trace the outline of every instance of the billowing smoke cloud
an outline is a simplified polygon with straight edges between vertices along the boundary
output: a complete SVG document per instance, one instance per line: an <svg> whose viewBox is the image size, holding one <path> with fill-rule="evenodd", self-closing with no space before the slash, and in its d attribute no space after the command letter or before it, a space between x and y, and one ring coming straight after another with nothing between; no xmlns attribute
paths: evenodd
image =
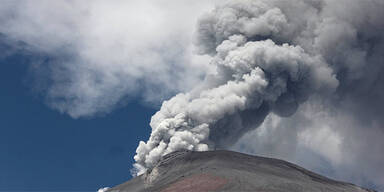
<svg viewBox="0 0 384 192"><path fill-rule="evenodd" d="M151 123L153 129L151 137L147 143L140 143L135 158L137 162L145 167L152 167L164 153L168 153L179 149L200 150L206 150L218 147L227 147L235 141L247 131L254 126L262 122L267 114L272 111L283 116L289 116L295 112L299 104L305 101L310 94L326 92L334 90L338 83L331 71L318 57L312 57L306 54L303 49L285 44L279 46L270 40L245 43L245 36L233 36L218 46L218 56L213 62L218 66L218 74L209 78L209 82L216 81L219 85L189 93L178 95L163 104L160 111L153 116Z"/></svg>
<svg viewBox="0 0 384 192"><path fill-rule="evenodd" d="M217 68L217 73L207 78L204 85L186 94L179 94L168 101L164 102L159 112L153 116L151 123L153 130L148 143L140 142L135 158L137 167L151 167L159 160L162 155L179 149L204 150L230 146L242 135L262 122L267 114L272 111L282 116L290 116L295 112L300 103L304 102L311 94L325 94L335 91L338 84L333 71L320 55L307 52L299 46L291 45L287 43L275 43L273 37L277 36L289 26L288 19L280 9L260 1L237 1L217 7L213 13L207 15L200 20L198 31L198 43L201 53L215 55L212 62Z"/></svg>
<svg viewBox="0 0 384 192"><path fill-rule="evenodd" d="M366 146L351 143L348 136L353 135L353 139L358 139L359 132L381 131L384 124L382 118L384 103L383 97L384 79L380 75L384 70L383 18L384 2L379 0L356 1L300 0L291 1L277 0L243 0L226 2L217 6L213 11L202 16L198 23L196 45L199 49L199 53L213 56L211 63L216 69L216 73L208 76L203 83L191 91L179 94L164 103L159 111L151 119L152 132L148 141L139 144L135 158L139 174L151 167L165 154L179 149L202 150L232 147L245 133L273 120L264 121L265 117L301 120L297 127L292 123L285 125L293 137L287 139L294 149L300 144L325 157L329 161L339 164L344 160L342 151L346 149L361 154L369 148L360 149L356 146ZM316 129L322 121L310 120L312 114L315 119L318 113L314 108L320 108L327 118L318 118L325 121L323 128ZM320 146L322 141L337 147L329 150ZM283 141L286 134L276 135L277 142ZM307 106L317 106L307 110L301 109L300 104ZM371 161L384 160L383 156L375 156ZM341 128L353 124L354 129ZM367 137L356 143L367 142ZM377 145L376 141L371 141L371 145ZM344 119L355 119L348 122Z"/></svg>

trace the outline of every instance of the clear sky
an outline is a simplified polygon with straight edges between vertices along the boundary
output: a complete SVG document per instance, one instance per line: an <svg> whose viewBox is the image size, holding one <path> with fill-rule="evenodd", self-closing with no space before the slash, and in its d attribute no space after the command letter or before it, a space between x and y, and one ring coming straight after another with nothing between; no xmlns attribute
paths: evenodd
<svg viewBox="0 0 384 192"><path fill-rule="evenodd" d="M0 191L95 191L100 187L117 185L131 178L130 171L134 155L139 140L146 140L150 132L149 121L155 110L139 104L133 99L126 107L118 109L105 116L81 119L74 119L65 114L61 114L47 107L30 89L27 82L28 56L14 55L0 60L0 155Z"/></svg>

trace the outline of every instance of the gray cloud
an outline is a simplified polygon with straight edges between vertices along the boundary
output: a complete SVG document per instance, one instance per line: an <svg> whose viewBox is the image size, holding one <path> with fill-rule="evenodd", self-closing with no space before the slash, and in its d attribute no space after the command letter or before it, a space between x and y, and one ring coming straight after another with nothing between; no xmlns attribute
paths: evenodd
<svg viewBox="0 0 384 192"><path fill-rule="evenodd" d="M360 1L331 1L325 0L297 1L270 0L261 1L244 0L240 1L228 1L217 6L215 10L202 16L197 26L196 43L200 54L207 54L213 57L211 64L215 66L216 74L208 75L203 83L191 91L184 94L179 94L163 104L159 112L153 116L151 123L152 133L148 141L140 143L135 158L137 162L135 166L142 172L153 165L162 155L179 149L202 150L218 148L230 148L251 153L262 154L283 158L304 164L313 169L320 169L321 165L310 164L302 159L322 158L321 163L327 162L334 172L328 174L338 178L368 184L360 178L365 178L376 185L383 186L383 171L376 167L383 167L383 157L380 150L383 145L383 96L384 81L380 74L383 72L383 37L382 32L384 28L383 15L384 2L378 0Z"/></svg>
<svg viewBox="0 0 384 192"><path fill-rule="evenodd" d="M216 54L212 62L217 68L217 73L207 78L205 85L185 94L179 94L168 101L164 102L159 112L154 115L151 122L152 132L148 142L141 142L137 150L135 166L142 172L147 168L152 166L160 159L162 155L179 149L200 150L206 150L218 147L227 147L234 143L238 138L255 126L263 122L266 115L271 111L282 116L290 116L295 112L299 104L305 101L311 94L328 94L333 92L339 84L332 70L319 55L308 55L303 48L284 43L280 45L275 43L271 39L254 41L247 39L251 38L241 33L241 27L231 28L235 25L232 21L243 20L242 17L236 18L237 13L243 13L245 7L253 13L243 27L249 29L246 33L256 36L270 36L269 29L275 29L274 33L278 33L282 22L286 22L280 10L270 12L271 7L265 6L263 2L241 1L243 2L234 2L220 6L213 12L203 17L199 24L199 44L211 45L213 40L216 46L215 50L202 46L201 53ZM262 24L253 26L252 21L260 23L267 23L272 20L270 24ZM279 18L280 23L270 18ZM267 30L257 29L267 27ZM250 7L247 3L253 3Z"/></svg>
<svg viewBox="0 0 384 192"><path fill-rule="evenodd" d="M377 125L371 126L359 120L355 114L340 109L334 106L329 103L325 103L317 98L311 98L309 101L299 107L298 111L293 116L286 118L277 116L273 114L269 115L260 127L244 135L231 149L248 153L268 156L285 159L299 164L307 168L337 179L345 180L372 188L372 183L377 185L377 189L382 189L383 185L383 177L382 160L384 157L381 152L382 147L384 143L382 139L384 137L382 128Z"/></svg>

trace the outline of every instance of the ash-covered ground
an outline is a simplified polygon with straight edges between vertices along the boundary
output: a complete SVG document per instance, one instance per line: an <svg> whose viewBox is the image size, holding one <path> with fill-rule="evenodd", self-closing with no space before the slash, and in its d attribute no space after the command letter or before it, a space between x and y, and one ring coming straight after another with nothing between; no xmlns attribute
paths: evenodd
<svg viewBox="0 0 384 192"><path fill-rule="evenodd" d="M196 192L227 191L240 192L244 191L263 192L358 192L366 192L373 191L361 188L352 184L333 180L322 176L312 172L293 164L282 160L248 155L230 151L221 151L215 151L197 152L191 151L178 151L164 156L160 162L152 169L141 175L134 178L127 182L107 190L107 192Z"/></svg>

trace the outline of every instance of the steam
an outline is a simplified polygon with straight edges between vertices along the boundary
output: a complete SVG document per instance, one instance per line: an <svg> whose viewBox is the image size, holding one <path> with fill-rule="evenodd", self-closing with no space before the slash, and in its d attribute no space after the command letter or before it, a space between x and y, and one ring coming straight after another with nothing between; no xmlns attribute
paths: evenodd
<svg viewBox="0 0 384 192"><path fill-rule="evenodd" d="M359 85L370 85L377 88L384 84L376 74L383 69L382 33L375 33L375 28L383 29L383 23L380 19L382 15L380 8L384 8L383 3L379 1L352 1L356 3L344 9L343 5L349 1L336 1L318 0L308 1L258 0L242 0L240 1L229 1L219 5L211 12L202 16L198 23L196 37L196 45L200 54L212 55L211 65L215 67L216 73L206 76L205 81L190 92L181 93L163 103L160 110L153 116L150 124L152 132L147 142L140 142L135 157L137 174L142 174L145 170L154 166L163 155L177 150L184 149L200 151L231 147L246 133L260 126L270 113L280 117L289 117L295 114L300 105L315 100L326 106L345 106L344 101L369 101L356 97L364 88ZM318 131L316 135L323 135L332 131L331 130ZM382 92L373 91L367 94L374 94L383 96ZM310 138L307 132L302 134L302 138ZM366 109L365 105L356 108ZM335 136L331 141L338 141ZM359 106L353 103L348 106ZM371 119L379 119L373 115ZM353 85L358 85L353 90Z"/></svg>
<svg viewBox="0 0 384 192"><path fill-rule="evenodd" d="M98 189L98 191L96 192L104 192L108 191L109 187L105 187Z"/></svg>

